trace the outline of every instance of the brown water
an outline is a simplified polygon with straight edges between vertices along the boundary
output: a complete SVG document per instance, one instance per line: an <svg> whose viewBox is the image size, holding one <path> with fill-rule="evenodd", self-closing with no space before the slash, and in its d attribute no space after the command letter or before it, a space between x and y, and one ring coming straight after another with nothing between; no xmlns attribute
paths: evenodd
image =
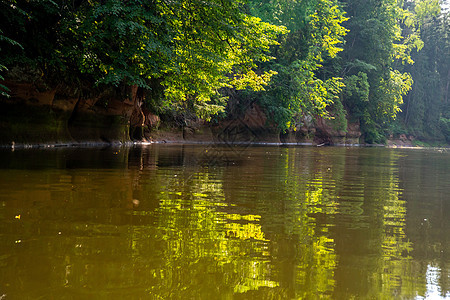
<svg viewBox="0 0 450 300"><path fill-rule="evenodd" d="M443 150L410 150L370 148L226 147L167 145L153 145L135 148L22 150L0 152L0 299L424 299L450 299L450 152Z"/></svg>

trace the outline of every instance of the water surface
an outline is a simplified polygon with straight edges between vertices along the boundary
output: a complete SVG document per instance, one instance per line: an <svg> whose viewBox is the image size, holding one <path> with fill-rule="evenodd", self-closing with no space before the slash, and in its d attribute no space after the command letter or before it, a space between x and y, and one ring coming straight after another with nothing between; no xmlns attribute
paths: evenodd
<svg viewBox="0 0 450 300"><path fill-rule="evenodd" d="M0 295L1 299L423 299L450 299L450 153L445 150L412 150L368 148L258 147L233 147L170 145L151 145L134 148L20 150L0 152Z"/></svg>

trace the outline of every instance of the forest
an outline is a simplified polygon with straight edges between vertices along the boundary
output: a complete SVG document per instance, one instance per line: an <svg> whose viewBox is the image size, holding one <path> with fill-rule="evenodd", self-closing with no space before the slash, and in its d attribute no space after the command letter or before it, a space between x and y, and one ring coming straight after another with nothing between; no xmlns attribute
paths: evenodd
<svg viewBox="0 0 450 300"><path fill-rule="evenodd" d="M41 0L1 0L0 5L0 91L3 98L11 96L7 81L39 82L42 90L56 88L76 97L90 97L107 89L125 97L132 87L138 88L146 109L166 120L181 120L192 117L215 123L228 117L252 103L258 104L267 116L267 125L284 132L298 130L308 118L324 118L337 130L346 131L349 123L358 123L365 143L385 143L390 136L409 135L422 142L448 144L450 140L450 109L449 105L450 67L450 14L443 1L435 0L132 0Z"/></svg>

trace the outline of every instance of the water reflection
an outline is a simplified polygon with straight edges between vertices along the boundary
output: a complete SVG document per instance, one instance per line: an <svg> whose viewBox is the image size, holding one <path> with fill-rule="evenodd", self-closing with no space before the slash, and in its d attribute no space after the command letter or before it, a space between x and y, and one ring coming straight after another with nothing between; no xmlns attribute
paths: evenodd
<svg viewBox="0 0 450 300"><path fill-rule="evenodd" d="M153 145L133 148L31 150L0 153L0 294L10 299L56 298L61 299L250 299L254 298L271 299L375 299L449 297L449 224L450 158L447 152L349 148L207 147L175 145Z"/></svg>

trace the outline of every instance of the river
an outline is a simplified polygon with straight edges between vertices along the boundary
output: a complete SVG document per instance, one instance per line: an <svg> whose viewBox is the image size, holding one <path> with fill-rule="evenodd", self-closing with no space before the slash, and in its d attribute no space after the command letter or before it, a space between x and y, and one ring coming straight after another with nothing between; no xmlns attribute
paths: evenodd
<svg viewBox="0 0 450 300"><path fill-rule="evenodd" d="M443 149L387 149L383 148L226 146L172 145L166 144L132 147L0 150L0 299L441 299L450 298L450 151Z"/></svg>

